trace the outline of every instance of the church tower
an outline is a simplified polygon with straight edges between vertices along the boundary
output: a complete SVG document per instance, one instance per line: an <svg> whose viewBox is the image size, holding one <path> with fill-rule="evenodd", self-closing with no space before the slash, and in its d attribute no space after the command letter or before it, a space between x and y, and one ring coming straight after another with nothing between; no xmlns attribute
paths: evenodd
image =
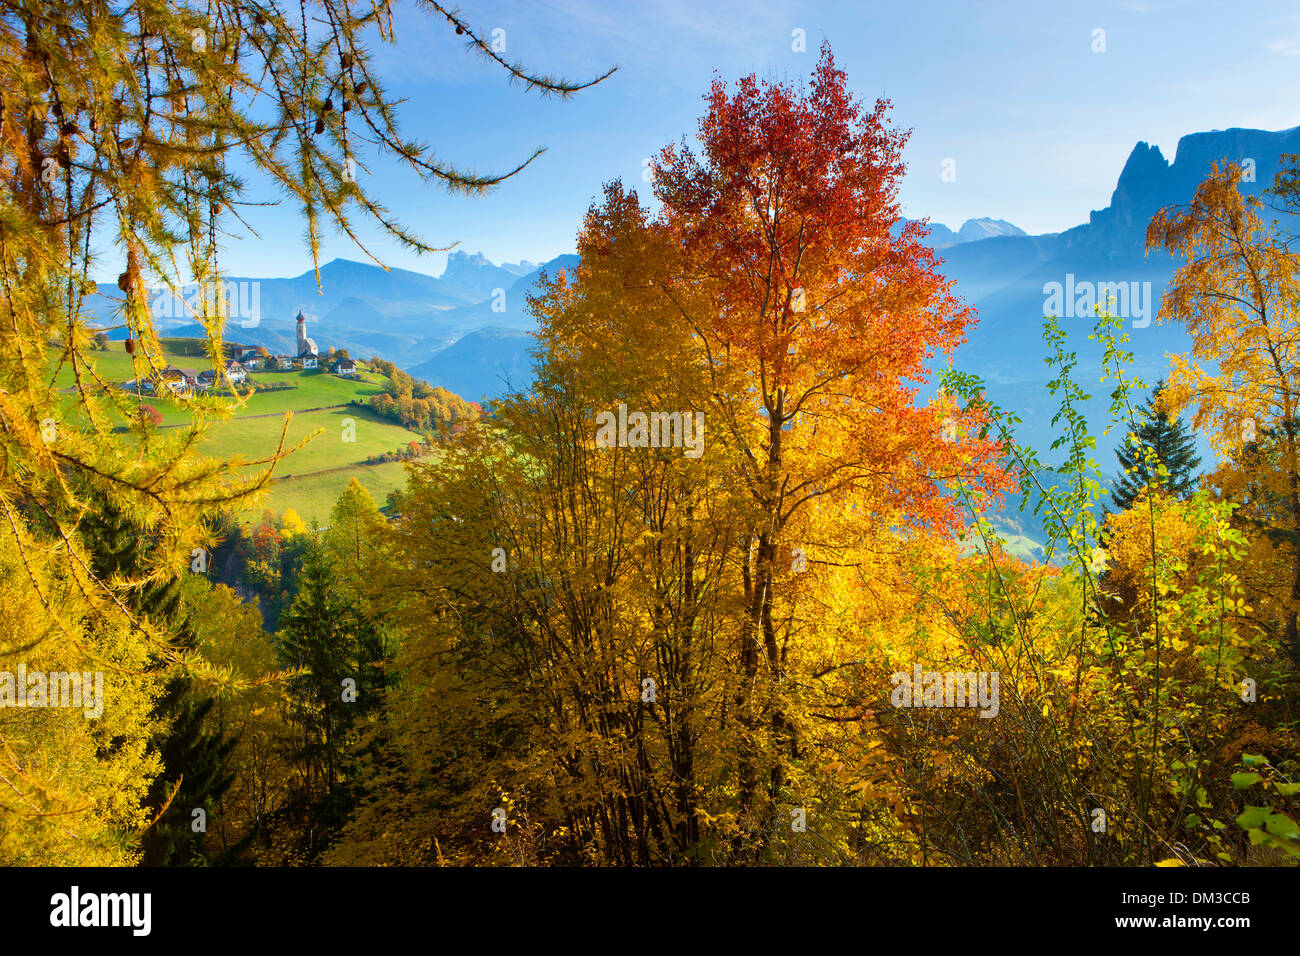
<svg viewBox="0 0 1300 956"><path fill-rule="evenodd" d="M307 337L305 326L305 317L300 310L297 316L297 357L317 357L317 347L313 339Z"/></svg>

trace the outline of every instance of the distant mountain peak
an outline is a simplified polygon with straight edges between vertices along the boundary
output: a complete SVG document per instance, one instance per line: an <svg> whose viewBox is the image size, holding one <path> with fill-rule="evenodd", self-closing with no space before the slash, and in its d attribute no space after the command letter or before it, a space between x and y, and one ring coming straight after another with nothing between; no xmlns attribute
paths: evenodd
<svg viewBox="0 0 1300 956"><path fill-rule="evenodd" d="M1119 198L1148 190L1163 180L1170 166L1158 146L1139 141L1132 150L1118 178L1116 188L1112 196L1112 205Z"/></svg>
<svg viewBox="0 0 1300 956"><path fill-rule="evenodd" d="M1068 241L1088 243L1097 251L1130 253L1144 249L1147 227L1153 215L1163 207L1188 203L1215 163L1239 163L1250 173L1239 182L1242 192L1255 195L1271 185L1283 155L1300 151L1300 128L1276 131L1240 128L1189 133L1180 138L1171 164L1157 146L1141 141L1131 149L1106 208L1093 211L1087 224L1065 232Z"/></svg>
<svg viewBox="0 0 1300 956"><path fill-rule="evenodd" d="M467 267L496 266L481 252L470 253L462 251L454 251L449 254L446 268L440 278L447 278L449 274Z"/></svg>
<svg viewBox="0 0 1300 956"><path fill-rule="evenodd" d="M1026 236L1024 230L1005 220L982 217L969 219L961 226L957 234L957 242L967 242L1002 236Z"/></svg>
<svg viewBox="0 0 1300 956"><path fill-rule="evenodd" d="M932 221L928 223L928 244L936 250L959 244L1004 236L1026 236L1024 231L1006 220L981 217L966 220L957 232L941 223Z"/></svg>
<svg viewBox="0 0 1300 956"><path fill-rule="evenodd" d="M481 252L470 253L462 251L456 251L449 254L446 268L439 280L450 286L463 290L468 299L481 301L512 285L520 277L510 269L496 265Z"/></svg>

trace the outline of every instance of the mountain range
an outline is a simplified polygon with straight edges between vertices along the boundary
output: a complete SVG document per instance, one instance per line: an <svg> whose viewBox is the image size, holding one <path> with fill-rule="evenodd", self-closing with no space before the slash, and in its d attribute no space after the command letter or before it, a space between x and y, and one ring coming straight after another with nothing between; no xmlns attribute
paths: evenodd
<svg viewBox="0 0 1300 956"><path fill-rule="evenodd" d="M939 271L955 281L955 291L976 310L979 321L955 356L954 365L985 378L991 399L1022 417L1017 436L1049 461L1056 402L1044 387L1050 379L1041 327L1053 282L1066 291L1118 282L1140 294L1127 304L1125 327L1137 374L1150 386L1165 374L1169 354L1188 351L1191 342L1183 328L1155 322L1162 295L1177 265L1165 252L1145 249L1146 226L1162 207L1188 203L1214 162L1253 162L1254 178L1241 184L1242 192L1257 196L1272 183L1283 155L1300 153L1300 127L1282 131L1239 129L1193 133L1180 138L1171 162L1158 147L1141 141L1133 147L1106 205L1090 213L1086 222L1059 233L1029 235L1002 219L972 219L955 231L930 222L928 241L940 256ZM409 371L471 397L499 395L507 381L516 388L524 387L534 321L518 311L524 300L511 292L506 313L492 314L485 304L453 310L455 315L482 320L482 325ZM1083 407L1097 440L1097 458L1104 472L1113 469L1113 446L1122 436L1118 429L1102 435L1108 421L1109 389L1100 385L1101 346L1088 340L1095 318L1086 300L1060 320L1069 334L1068 349L1078 352L1078 377L1093 398ZM543 267L553 271L573 261L562 256ZM1300 222L1283 221L1284 227L1300 232Z"/></svg>
<svg viewBox="0 0 1300 956"><path fill-rule="evenodd" d="M1139 283L1150 283L1145 315L1128 315L1125 327L1137 372L1149 386L1165 374L1169 354L1189 351L1191 341L1183 328L1155 322L1163 292L1178 264L1160 250L1145 251L1146 226L1160 208L1188 204L1213 163L1254 161L1254 180L1240 183L1243 193L1256 196L1271 185L1284 154L1300 153L1299 127L1279 132L1243 129L1197 133L1181 137L1171 163L1156 146L1141 142L1132 149L1106 207L1092 212L1087 222L1060 233L1034 236L1001 236L944 248L940 270L956 282L956 291L976 308L980 322L957 353L956 365L984 376L995 401L1022 414L1021 438L1046 453L1053 433L1050 420L1057 407L1044 388L1049 378L1041 332L1050 283L1078 289L1082 283ZM1079 353L1079 377L1094 397L1084 408L1097 439L1102 468L1113 468L1112 448L1123 436L1116 430L1106 437L1101 434L1108 418L1109 388L1099 385L1100 345L1087 340L1095 317L1090 313L1060 320L1070 334L1069 348ZM1277 215L1283 228L1294 233L1300 226L1293 218Z"/></svg>
<svg viewBox="0 0 1300 956"><path fill-rule="evenodd" d="M1020 228L1005 220L986 218L968 219L956 232L942 224L931 221L927 224L929 232L929 241L932 248L940 249L968 242L978 241L999 236L1022 236L1027 235Z"/></svg>
<svg viewBox="0 0 1300 956"><path fill-rule="evenodd" d="M1141 142L1132 149L1105 207L1091 212L1086 222L1060 233L1032 235L1001 219L970 219L956 230L931 221L927 240L939 254L941 272L955 281L955 291L978 311L978 324L957 352L955 365L985 378L992 399L1021 415L1020 437L1048 457L1055 403L1043 388L1049 379L1040 327L1053 282L1072 293L1086 284L1119 283L1150 296L1128 304L1133 315L1125 322L1138 373L1150 384L1163 375L1167 353L1185 351L1190 344L1184 330L1154 322L1162 292L1177 265L1164 253L1145 251L1145 229L1152 215L1163 206L1188 203L1213 162L1253 160L1254 180L1241 184L1244 192L1256 195L1271 184L1283 154L1300 152L1300 127L1278 132L1242 129L1194 133L1181 138L1171 163L1156 146ZM256 326L228 328L229 340L285 352L294 346L294 317L300 309L309 317L309 332L321 346L345 347L355 356L381 355L419 377L474 400L528 387L535 320L527 311L526 296L537 288L540 277L576 265L576 256L561 255L541 265L530 262L495 264L482 255L452 252L441 277L336 258L320 268L320 289L311 270L293 278L231 279L259 283L261 316ZM1085 409L1098 437L1098 455L1104 469L1112 465L1109 450L1119 435L1102 438L1108 400L1098 382L1099 347L1087 340L1093 320L1085 301L1078 316L1061 319L1080 360L1079 376L1095 395ZM111 322L120 292L106 284L88 309L104 323ZM172 335L200 334L201 329L182 317L162 318L158 325Z"/></svg>
<svg viewBox="0 0 1300 956"><path fill-rule="evenodd" d="M266 346L272 353L293 352L296 339L296 316L301 311L308 320L309 332L322 347L346 348L357 357L381 356L405 368L426 360L472 331L492 323L519 331L532 324L524 321L525 295L535 287L540 274L575 264L576 256L561 256L542 266L526 260L496 266L479 253L452 252L440 278L404 269L382 267L340 258L321 265L319 287L314 270L289 278L226 277L232 304L238 294L257 306L255 319L233 304L225 338L241 344ZM204 332L177 298L162 289L149 291L158 330L171 337L202 336ZM120 293L114 284L101 283L83 306L96 328L120 324ZM492 376L486 376L484 393L494 392ZM110 330L110 338L125 338L124 328ZM193 297L194 287L185 287L181 298ZM473 381L463 383L468 393L476 392Z"/></svg>

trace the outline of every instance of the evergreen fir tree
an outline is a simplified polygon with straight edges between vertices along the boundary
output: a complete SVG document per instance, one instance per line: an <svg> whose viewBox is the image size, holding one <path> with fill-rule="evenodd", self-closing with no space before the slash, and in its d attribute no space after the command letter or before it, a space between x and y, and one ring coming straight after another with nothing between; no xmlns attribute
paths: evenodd
<svg viewBox="0 0 1300 956"><path fill-rule="evenodd" d="M170 728L157 742L164 763L164 773L155 783L150 795L152 804L159 806L166 800L178 779L181 785L165 813L143 837L143 865L206 865L215 858L205 845L203 832L194 832L195 810L202 810L205 824L216 811L219 800L233 782L235 775L226 771L226 761L237 739L206 730L205 721L215 702L213 697L196 695L187 680L173 680L157 709L170 720Z"/></svg>
<svg viewBox="0 0 1300 956"><path fill-rule="evenodd" d="M1171 419L1166 411L1161 410L1159 396L1164 384L1162 380L1138 410L1138 419L1135 426L1136 443L1131 437L1116 449L1120 472L1111 496L1119 511L1127 510L1133 502L1148 486L1148 465L1143 451L1149 447L1169 472L1165 486L1170 494L1186 499L1195 491L1197 472L1201 459L1196 455L1194 437L1180 417Z"/></svg>
<svg viewBox="0 0 1300 956"><path fill-rule="evenodd" d="M292 805L304 835L303 851L308 859L314 859L343 824L362 792L356 775L363 747L356 731L361 721L377 709L383 700L385 651L382 631L367 615L340 580L331 551L313 537L309 536L300 571L296 597L280 621L278 650L285 667L303 668L307 673L291 682L289 720L300 729L291 757L302 769L305 786Z"/></svg>

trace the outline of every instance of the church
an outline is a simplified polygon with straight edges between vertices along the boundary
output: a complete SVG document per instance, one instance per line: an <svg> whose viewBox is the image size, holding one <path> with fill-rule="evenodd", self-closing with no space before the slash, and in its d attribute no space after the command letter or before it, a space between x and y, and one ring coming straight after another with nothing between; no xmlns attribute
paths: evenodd
<svg viewBox="0 0 1300 956"><path fill-rule="evenodd" d="M305 322L305 317L301 311L297 314L297 359L301 360L304 368L316 368L318 363L318 351L315 341L306 335Z"/></svg>

